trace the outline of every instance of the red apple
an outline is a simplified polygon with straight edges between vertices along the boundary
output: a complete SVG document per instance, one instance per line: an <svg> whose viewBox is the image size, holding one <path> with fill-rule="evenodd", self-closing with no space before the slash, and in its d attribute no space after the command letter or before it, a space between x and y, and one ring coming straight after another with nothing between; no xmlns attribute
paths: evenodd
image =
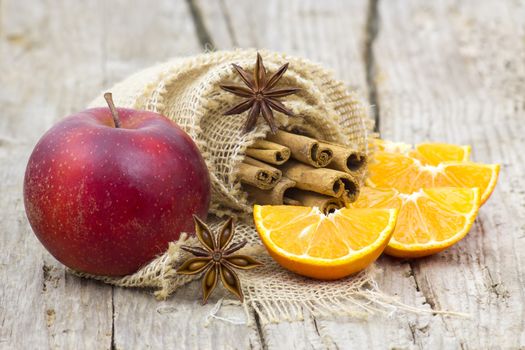
<svg viewBox="0 0 525 350"><path fill-rule="evenodd" d="M24 200L27 217L37 237L52 255L65 265L75 270L97 275L118 276L132 273L167 249L169 242L179 239L180 232L194 232L193 216L206 217L210 200L210 181L205 163L192 139L173 122L158 113L120 108L114 109L110 94L107 98L110 108L94 108L69 116L51 128L38 142L29 159L24 179Z"/></svg>

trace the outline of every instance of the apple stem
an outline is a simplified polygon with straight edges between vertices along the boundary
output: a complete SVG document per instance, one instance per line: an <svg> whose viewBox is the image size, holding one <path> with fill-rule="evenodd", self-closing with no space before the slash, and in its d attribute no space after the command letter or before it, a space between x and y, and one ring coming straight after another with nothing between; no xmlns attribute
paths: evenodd
<svg viewBox="0 0 525 350"><path fill-rule="evenodd" d="M104 94L104 97L107 103L112 115L114 121L115 127L116 128L120 128L121 126L121 124L119 116L116 108L115 107L112 97L112 93L108 92Z"/></svg>

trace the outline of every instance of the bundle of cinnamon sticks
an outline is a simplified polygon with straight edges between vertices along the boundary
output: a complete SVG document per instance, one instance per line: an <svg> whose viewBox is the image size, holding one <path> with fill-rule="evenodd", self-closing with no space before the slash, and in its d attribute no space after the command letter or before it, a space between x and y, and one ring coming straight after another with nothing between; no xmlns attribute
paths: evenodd
<svg viewBox="0 0 525 350"><path fill-rule="evenodd" d="M245 158L239 169L239 178L250 197L257 204L281 205L285 204L292 205L315 206L325 213L331 212L357 199L360 183L366 168L367 158L365 154L347 146L321 141L305 136L280 130L275 134L269 134L265 140L258 140L247 149Z"/></svg>

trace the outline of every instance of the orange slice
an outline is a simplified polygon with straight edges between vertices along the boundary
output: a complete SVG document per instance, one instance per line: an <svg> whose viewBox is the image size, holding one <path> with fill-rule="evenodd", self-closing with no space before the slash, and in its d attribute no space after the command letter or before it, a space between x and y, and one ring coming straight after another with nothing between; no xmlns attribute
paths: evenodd
<svg viewBox="0 0 525 350"><path fill-rule="evenodd" d="M405 143L376 139L374 143L377 149L381 151L401 153L417 159L424 165L432 165L436 166L445 161L468 161L471 153L471 147L467 145L459 145L443 143L421 143L414 146Z"/></svg>
<svg viewBox="0 0 525 350"><path fill-rule="evenodd" d="M399 210L398 219L393 235L384 252L390 255L405 258L427 256L441 251L460 241L469 231L476 217L480 204L480 194L478 188L456 188L452 187L423 189L411 194L404 194L392 189L377 189L364 186L357 201L351 204L351 208L393 208Z"/></svg>
<svg viewBox="0 0 525 350"><path fill-rule="evenodd" d="M399 153L393 153L382 151L377 151L374 155L374 161L369 166L369 177L367 180L367 185L379 188L392 188L404 193L412 193L422 188L443 187L460 187L479 188L481 193L481 202L482 204L489 198L495 187L499 172L500 166L497 164L485 164L469 162L442 162L438 166L424 165L418 160Z"/></svg>
<svg viewBox="0 0 525 350"><path fill-rule="evenodd" d="M386 246L394 229L398 210L392 209L352 209L344 208L327 215L323 214L317 207L285 206L266 206L254 205L254 219L257 230L270 255L283 267L298 274L318 279L329 280L338 279L355 273L365 268L378 258Z"/></svg>
<svg viewBox="0 0 525 350"><path fill-rule="evenodd" d="M436 166L443 162L448 161L464 162L469 160L471 151L471 147L467 145L458 145L442 143L420 143L422 144L417 144L413 150L409 151L408 155L419 160L423 164Z"/></svg>

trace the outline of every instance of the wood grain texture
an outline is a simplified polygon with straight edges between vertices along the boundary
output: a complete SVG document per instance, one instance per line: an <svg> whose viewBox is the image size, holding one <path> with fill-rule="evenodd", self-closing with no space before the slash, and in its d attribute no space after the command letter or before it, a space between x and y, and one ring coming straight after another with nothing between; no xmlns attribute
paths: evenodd
<svg viewBox="0 0 525 350"><path fill-rule="evenodd" d="M356 89L364 95L367 95L366 74L366 66L364 58L364 50L366 38L366 24L368 5L366 0L345 1L341 0L317 1L302 1L296 0L283 2L274 0L262 2L258 1L246 1L222 0L214 2L200 0L196 1L204 18L204 22L217 49L229 49L237 47L246 47L264 48L301 56L322 64L333 71L338 78L348 83L351 88Z"/></svg>
<svg viewBox="0 0 525 350"><path fill-rule="evenodd" d="M337 69L337 74L343 74L344 68L334 66L338 59L345 59L332 54L335 46L327 47L346 31L344 24L349 18L342 18L337 15L343 13L354 16L355 21L348 22L353 25L351 31L357 35L347 42L340 49L356 53L348 56L355 59L355 64L348 65L359 77L355 82L356 86L366 88L364 59L359 55L365 30L366 8L366 1L354 2L343 2L327 1L322 3L310 1L288 1L284 2L274 1L261 2L251 1L223 1L211 3L203 0L196 3L204 19L204 23L209 32L216 49L229 49L237 47L253 47L285 52L306 57ZM256 323L266 349L321 349L335 346L330 341L326 342L319 332L315 319L305 311L304 321L298 322L262 325ZM351 5L353 12L347 6Z"/></svg>
<svg viewBox="0 0 525 350"><path fill-rule="evenodd" d="M71 2L56 3L52 8L40 3L12 1L1 1L1 12L0 103L2 111L0 122L0 224L0 260L0 349L49 348L109 348L111 344L111 287L73 277L65 273L64 267L48 255L32 233L25 216L22 199L22 180L29 153L37 138L58 118L82 107L86 97L101 87L102 77L100 68L103 61L97 34L100 22L96 6L89 4L83 7L71 6ZM93 25L87 33L87 27L80 27L75 19L81 16Z"/></svg>
<svg viewBox="0 0 525 350"><path fill-rule="evenodd" d="M216 299L210 300L210 304L204 307L199 306L200 290L195 286L186 288L167 301L159 303L148 293L136 290L126 290L115 288L113 296L114 319L113 328L113 346L117 349L177 347L190 348L237 348L242 349L250 347L261 348L256 331L241 325L235 325L224 322L209 322L209 326L203 327ZM104 2L104 11L112 15L106 18L104 32L111 33L104 42L106 54L105 73L107 85L112 85L135 71L173 57L199 53L202 49L195 31L194 22L186 4L181 1L158 1L153 8L149 1L136 1L131 12L128 1ZM228 316L244 317L244 310L240 307L227 306Z"/></svg>
<svg viewBox="0 0 525 350"><path fill-rule="evenodd" d="M264 3L229 1L216 2L214 7L209 2L199 1L198 3L213 41L218 49L232 48L238 45L245 47L257 47L286 52L307 57L334 69L335 75L364 96L368 95L367 77L366 46L369 37L370 5L368 1L325 1L321 2L305 1L269 1ZM428 317L416 317L412 315L401 315L394 321L385 322L385 315L379 315L363 320L318 320L306 314L304 322L297 322L266 325L260 330L268 349L291 348L380 348L387 344L392 347L410 347L415 345L414 333L420 328L426 328L429 322L436 324L435 328L444 328L439 319L433 320ZM406 304L431 309L418 289L409 265L389 258L384 258L379 262L384 271L377 279L380 286L385 292L397 296Z"/></svg>
<svg viewBox="0 0 525 350"><path fill-rule="evenodd" d="M223 305L218 312L217 316L226 318L232 322L210 318L214 308L219 299L225 297L230 298L220 286L205 306L201 305L201 297L202 289L199 280L178 291L166 301L159 302L149 293L138 290L115 288L115 343L117 349L140 349L145 348L160 349L164 348L187 349L263 349L256 332L245 325L248 320L242 307L237 305Z"/></svg>
<svg viewBox="0 0 525 350"><path fill-rule="evenodd" d="M41 2L0 0L0 194L0 348L115 349L147 348L322 349L428 349L513 349L525 347L525 274L523 269L525 226L524 134L525 106L525 6L516 0L477 2L392 0L266 1L203 0L177 1L139 1ZM384 257L378 261L382 271L377 278L380 289L406 303L426 310L443 309L466 312L471 319L449 318L429 313L418 316L411 314L376 315L363 319L320 319L305 313L304 321L260 326L255 314L249 314L255 328L207 317L223 293L216 294L206 307L200 306L198 282L188 285L167 301L158 302L146 291L120 289L72 276L41 247L27 223L23 208L21 188L25 164L36 139L59 118L83 108L99 91L139 69L174 56L198 53L208 41L218 48L259 47L300 55L333 68L337 77L377 105L381 133L385 138L407 142L434 140L471 144L475 161L503 163L500 180L493 197L486 203L469 235L455 247L433 257L410 262ZM242 307L225 304L217 315L236 321L246 321Z"/></svg>
<svg viewBox="0 0 525 350"><path fill-rule="evenodd" d="M432 139L474 144L474 156L488 147L482 143L487 133L480 130L477 139L461 139L450 137L449 120L443 120L443 106L449 111L464 94L463 80L469 78L460 66L432 83L434 88L424 111L409 109L395 119L390 116L391 103L396 103L404 108L408 103L420 105L419 96L424 89L420 82L425 73L431 77L449 65L451 46L461 39L462 48L457 48L476 60L475 69L484 71L487 77L485 84L500 82L498 89L523 91L523 44L518 42L522 28L518 19L523 10L510 3L497 5L492 2L469 17L469 9L476 6L471 2L458 8L449 5L449 11L441 11L421 2L399 3L395 12L384 2L380 3L378 16L370 13L370 4L325 2L317 8L308 2L268 3L261 5L224 1L214 8L202 6L208 24L213 30L213 38L218 48L228 48L236 45L262 47L298 54L320 61L336 68L336 74L363 93L370 88L379 98L371 103L377 103L385 137L395 137L400 140ZM494 337L491 343L487 336L474 332L475 322L467 321L470 326L461 331L464 319L451 320L429 314L424 316L402 315L397 319L386 322L384 316L374 317L364 321L356 320L337 321L309 320L303 323L307 330L294 324L273 325L264 327L265 340L279 339L284 342L291 338L300 339L303 332L316 335L326 347L342 346L380 348L384 346L407 348L465 348L496 344L499 340ZM429 310L432 308L469 311L461 306L470 304L470 309L480 313L487 308L479 299L476 287L470 280L455 291L449 277L464 279L455 269L464 262L456 261L451 267L449 253L444 253L435 257L410 264L396 259L385 258L379 259L384 272L377 280L384 292L401 297L400 301ZM433 56L437 62L426 62L408 71L413 75L398 74L399 86L407 87L413 99L404 91L386 101L388 95L394 93L381 83L386 66L393 72L411 65L419 54ZM461 32L451 34L447 32L448 23L437 23L439 19L445 19L450 15L462 24ZM497 105L497 101L486 95L484 101L478 98L470 107L477 109L458 112L475 114L482 108L473 106L487 104ZM375 26L379 27L377 40L372 42L371 57L366 57L364 43L371 39ZM523 321L510 321L516 315L504 315L509 309L502 309L498 319L506 318L508 326L519 327ZM448 86L453 95L448 97L443 105L439 100L443 84ZM502 40L505 47L499 60L492 55L498 48L498 40ZM514 72L499 70L497 76L490 71L493 66L504 68L506 62ZM509 260L520 272L521 252ZM458 300L462 302L442 304L436 301L436 293L445 299ZM516 331L516 338L503 346L518 346L521 333ZM518 294L515 312L522 314L522 296ZM367 87L364 72L372 72L372 87ZM513 11L515 19L508 25L503 25L504 18ZM484 35L493 38L492 49L483 40ZM492 127L473 120L477 128L484 129ZM363 74L348 74L348 67L353 67ZM506 103L508 112L520 103ZM348 25L337 32L339 20ZM488 24L484 31L478 28L485 20ZM480 249L472 248L471 256L478 255ZM469 128L458 116L457 121L464 128ZM405 23L386 23L387 18ZM391 132L392 128L403 129L402 133ZM414 47L406 48L407 37ZM497 6L500 11L492 14L491 9ZM265 29L261 32L255 29L263 24ZM440 47L430 46L436 41L440 41ZM421 116L422 112L432 112L431 116ZM308 324L315 323L315 332ZM494 141L491 147L501 147ZM486 316L486 323L494 317ZM331 17L332 10L338 16ZM452 84L447 80L454 77ZM490 32L497 27L497 33ZM471 293L465 295L465 288ZM478 267L486 267L478 262Z"/></svg>
<svg viewBox="0 0 525 350"><path fill-rule="evenodd" d="M114 320L113 327L113 345L114 349L169 348L235 348L244 349L250 347L260 348L256 331L243 326L211 321L209 327L203 327L208 315L214 304L214 299L205 307L199 306L200 292L196 285L185 289L166 301L160 303L150 294L144 291L115 288L113 295ZM104 70L105 78L104 85L110 86L129 75L141 69L169 59L173 57L199 53L203 51L196 33L193 19L186 3L182 1L156 1L153 7L150 1L134 1L132 7L128 1L119 1L103 2L102 6L105 14L104 32L108 33L103 43L105 54ZM231 312L232 316L244 317L244 310L240 307L227 306L226 310Z"/></svg>
<svg viewBox="0 0 525 350"><path fill-rule="evenodd" d="M199 308L196 287L184 290L185 297L177 296L164 303L158 303L152 296L140 291L114 289L101 283L77 278L65 272L65 268L46 252L32 233L24 214L22 198L22 181L26 163L33 146L40 135L61 117L82 109L103 88L138 70L174 56L199 53L201 48L185 2L162 1L152 7L149 1L122 1L81 3L62 1L45 6L27 1L2 1L0 8L1 89L0 98L3 116L0 120L0 162L1 218L0 245L2 251L0 267L0 348L113 349L176 347L181 344L188 348L209 348L212 344L225 348L261 348L256 331L245 327L221 322L211 322L207 329L202 324L214 304ZM245 316L243 309L238 306L224 306L221 314ZM216 341L220 334L224 342Z"/></svg>
<svg viewBox="0 0 525 350"><path fill-rule="evenodd" d="M523 244L525 204L520 190L524 185L523 131L525 86L524 81L525 44L523 40L524 4L510 1L462 2L383 1L379 7L380 29L374 48L376 71L376 88L380 110L381 132L384 138L409 142L440 140L473 145L473 160L489 163L502 162L502 169L498 185L491 199L481 208L479 217L468 236L458 244L445 252L425 259L416 260L410 264L418 286L431 307L465 312L471 315L471 319L442 318L445 334L455 340L461 348L492 348L513 349L525 346L524 321L523 262L525 255ZM437 331L432 327L415 333L417 344L437 342Z"/></svg>

